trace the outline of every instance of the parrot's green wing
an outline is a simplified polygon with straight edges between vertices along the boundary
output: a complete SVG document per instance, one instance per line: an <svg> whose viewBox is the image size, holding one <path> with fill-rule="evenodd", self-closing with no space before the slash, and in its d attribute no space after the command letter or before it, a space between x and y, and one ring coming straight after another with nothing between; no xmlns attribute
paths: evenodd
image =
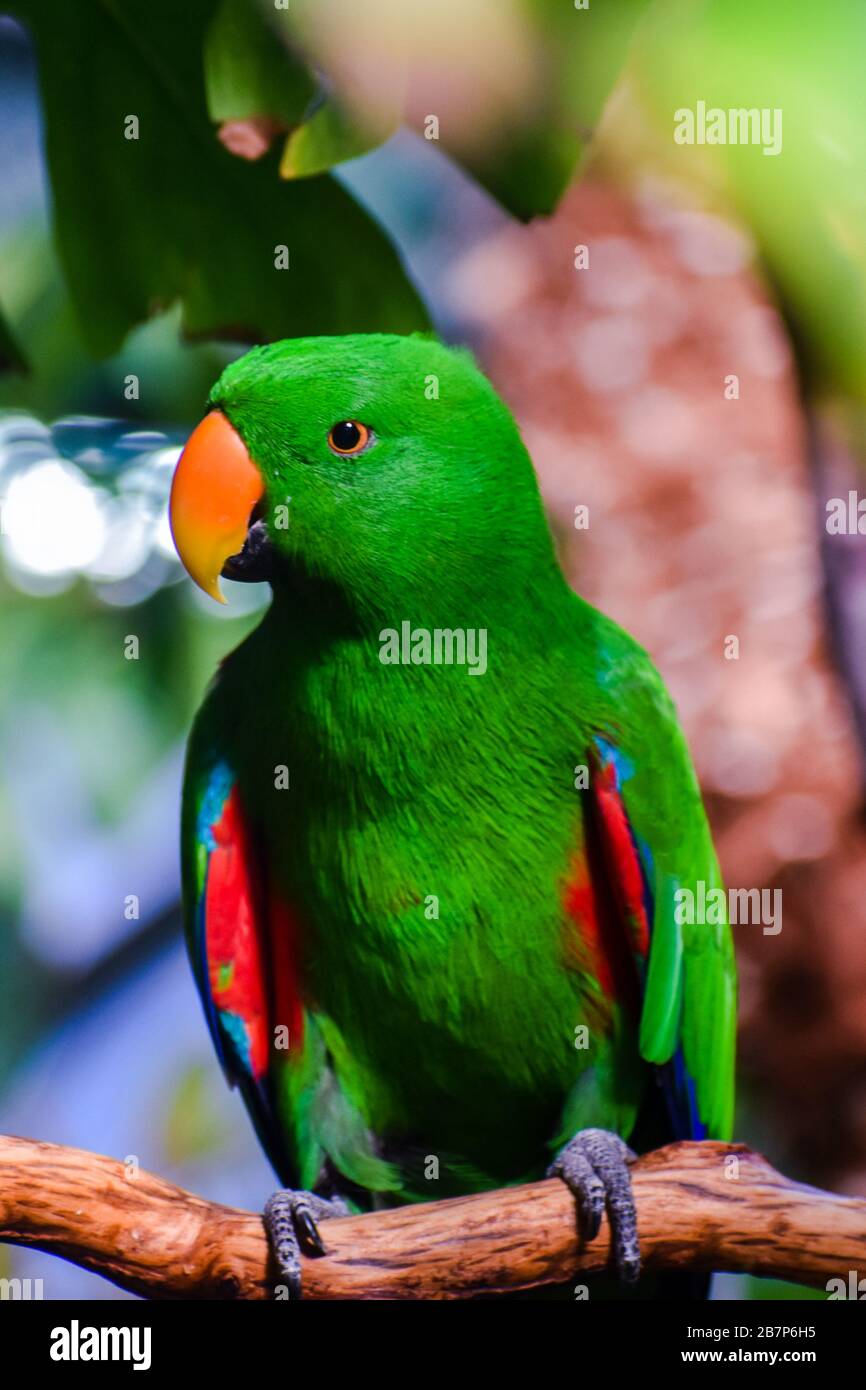
<svg viewBox="0 0 866 1390"><path fill-rule="evenodd" d="M601 773L609 776L624 807L628 834L641 864L651 929L648 965L645 972L640 1029L640 1051L645 1060L663 1067L673 1106L681 1118L681 1136L730 1138L733 1122L736 1009L735 967L726 897L697 781L672 702L647 655L624 634L617 632L618 656L606 674L617 694L620 715L617 728L597 741Z"/></svg>
<svg viewBox="0 0 866 1390"><path fill-rule="evenodd" d="M263 1146L276 1172L286 1186L313 1189L321 1179L326 1158L351 1181L371 1190L394 1188L394 1170L375 1155L370 1135L336 1079L325 1039L328 1022L304 1001L300 971L301 925L294 908L276 889L261 836L243 803L237 772L228 753L227 720L216 685L198 716L189 742L184 785L182 827L182 869L187 947L211 1035L229 1083L238 1086Z"/></svg>
<svg viewBox="0 0 866 1390"><path fill-rule="evenodd" d="M215 1047L230 1085L238 1086L261 1141L276 1171L288 1182L294 1166L277 1121L272 1074L273 992L269 984L268 906L261 863L239 796L236 773L226 756L217 699L212 692L196 720L187 753L182 810L182 870L186 941L191 964Z"/></svg>

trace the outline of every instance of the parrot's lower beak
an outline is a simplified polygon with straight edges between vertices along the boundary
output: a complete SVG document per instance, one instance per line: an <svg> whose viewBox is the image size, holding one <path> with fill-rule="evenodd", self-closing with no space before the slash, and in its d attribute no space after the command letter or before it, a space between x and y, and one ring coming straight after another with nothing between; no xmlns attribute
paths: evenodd
<svg viewBox="0 0 866 1390"><path fill-rule="evenodd" d="M188 440L177 465L172 484L169 511L172 534L180 559L196 584L216 601L225 603L218 581L225 568L230 577L250 578L249 567L244 571L244 554L261 554L266 537L263 521L252 514L264 495L264 483L242 440L224 414L214 410L203 419Z"/></svg>

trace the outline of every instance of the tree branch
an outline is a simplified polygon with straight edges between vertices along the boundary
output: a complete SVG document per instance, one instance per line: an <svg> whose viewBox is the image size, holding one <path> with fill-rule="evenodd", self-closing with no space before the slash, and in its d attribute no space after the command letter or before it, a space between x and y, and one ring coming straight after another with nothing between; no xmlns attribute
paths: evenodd
<svg viewBox="0 0 866 1390"><path fill-rule="evenodd" d="M18 1138L0 1137L0 1239L57 1254L138 1294L157 1299L259 1299L269 1297L274 1273L260 1216L207 1201L141 1170L131 1176L121 1162L80 1150ZM561 1182L552 1181L330 1221L322 1228L328 1255L304 1260L304 1296L310 1299L450 1299L572 1281L608 1269L609 1235L606 1220L597 1238L584 1248L578 1242L573 1201ZM747 1147L706 1142L672 1145L641 1158L632 1170L645 1270L745 1271L824 1287L828 1278L866 1269L866 1201L832 1195L788 1180Z"/></svg>

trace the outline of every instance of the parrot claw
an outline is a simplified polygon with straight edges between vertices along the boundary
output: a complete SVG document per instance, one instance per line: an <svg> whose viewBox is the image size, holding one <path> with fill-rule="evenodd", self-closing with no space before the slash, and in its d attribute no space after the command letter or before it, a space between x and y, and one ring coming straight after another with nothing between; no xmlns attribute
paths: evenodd
<svg viewBox="0 0 866 1390"><path fill-rule="evenodd" d="M640 1275L640 1255L636 1212L628 1166L637 1157L619 1136L606 1130L591 1128L580 1131L561 1150L547 1171L547 1177L561 1177L577 1201L581 1234L585 1241L591 1241L598 1233L602 1216L606 1207L611 1227L611 1244L618 1276L626 1284L634 1284Z"/></svg>
<svg viewBox="0 0 866 1390"><path fill-rule="evenodd" d="M282 1189L272 1194L265 1204L263 1219L279 1272L279 1281L287 1287L289 1299L300 1299L302 1295L301 1266L301 1252L312 1255L324 1255L325 1247L318 1229L318 1221L349 1214L348 1205L339 1197L325 1198L311 1192Z"/></svg>

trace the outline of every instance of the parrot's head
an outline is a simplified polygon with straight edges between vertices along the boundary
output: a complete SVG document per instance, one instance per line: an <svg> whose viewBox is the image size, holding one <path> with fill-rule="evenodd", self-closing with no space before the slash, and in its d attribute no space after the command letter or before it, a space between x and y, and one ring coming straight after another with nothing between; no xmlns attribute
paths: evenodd
<svg viewBox="0 0 866 1390"><path fill-rule="evenodd" d="M174 474L170 510L174 540L187 571L206 593L223 602L218 577L270 582L276 592L312 578L337 588L360 611L392 614L410 602L429 611L466 590L506 592L531 579L552 551L532 466L511 415L466 351L449 349L426 336L355 336L289 340L254 349L228 367L210 394L209 411L187 442Z"/></svg>

